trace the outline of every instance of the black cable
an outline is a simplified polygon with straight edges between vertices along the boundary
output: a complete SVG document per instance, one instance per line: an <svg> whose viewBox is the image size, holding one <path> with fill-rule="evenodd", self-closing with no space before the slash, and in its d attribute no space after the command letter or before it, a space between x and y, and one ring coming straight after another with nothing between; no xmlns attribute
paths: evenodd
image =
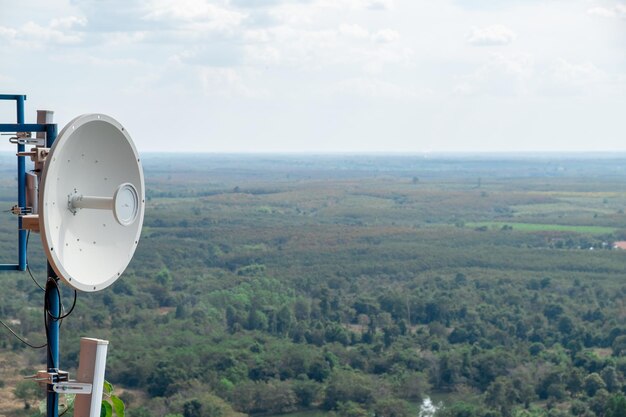
<svg viewBox="0 0 626 417"><path fill-rule="evenodd" d="M63 314L57 317L58 316L54 316L49 312L48 311L49 316L53 319L61 322L61 321L69 316L73 311L76 305L77 296L77 292L78 291L74 290L74 296L72 305L69 311L65 314ZM62 304L61 305L61 309L64 310L64 308Z"/></svg>
<svg viewBox="0 0 626 417"><path fill-rule="evenodd" d="M28 263L26 264L27 270L27 271L29 274L34 283L43 291L45 291L45 289L37 282L32 273L30 267ZM28 250L29 239L31 231L29 230L28 229L26 240L26 250Z"/></svg>
<svg viewBox="0 0 626 417"><path fill-rule="evenodd" d="M55 316L51 314L48 309L48 314L52 319L60 321L61 320L68 317L73 311L76 305L77 296L77 292L78 291L74 290L74 297L72 305L69 311L65 314L60 314L59 316ZM57 281L53 279L53 282L56 288L60 307L61 307L62 312L64 309L63 304L61 299L60 290Z"/></svg>
<svg viewBox="0 0 626 417"><path fill-rule="evenodd" d="M27 271L29 274L34 283L43 291L45 291L45 289L37 282L32 273L28 264L27 265Z"/></svg>
<svg viewBox="0 0 626 417"><path fill-rule="evenodd" d="M54 316L50 311L49 299L49 295L48 291L52 290L51 282L55 288L57 292L57 296L59 301L59 307L62 308L60 290L57 283L55 278L49 277L46 284L46 288L44 304L44 320L46 332L46 336L48 341L50 340L49 326L50 320L58 321L60 326L62 320ZM48 344L48 355L52 364L51 368L57 369L57 365L54 361L51 348Z"/></svg>
<svg viewBox="0 0 626 417"><path fill-rule="evenodd" d="M26 341L18 335L6 324L1 320L0 319L0 324L1 324L19 340L26 345L34 349L39 349L43 348L47 346L47 343L43 345L39 346L37 346L33 345Z"/></svg>
<svg viewBox="0 0 626 417"><path fill-rule="evenodd" d="M44 323L46 335L46 340L49 341L50 339L48 321L49 317L48 316L48 296L47 291L48 285L46 285L46 291L44 303ZM52 365L51 368L56 368L53 357L51 347L47 343L47 347L48 357ZM53 278L49 278L49 280L51 279Z"/></svg>
<svg viewBox="0 0 626 417"><path fill-rule="evenodd" d="M76 289L74 292L74 300L71 308L68 313L64 314L63 313L56 316L50 311L49 298L49 293L52 289L53 284L56 291L57 298L59 303L59 307L62 312L64 311L60 290L57 280L55 278L49 277L46 285L44 307L44 321L47 340L50 340L49 327L50 320L58 321L60 327L63 319L69 316L73 311L76 304L77 294ZM48 355L51 361L52 368L56 368L50 346L48 344Z"/></svg>

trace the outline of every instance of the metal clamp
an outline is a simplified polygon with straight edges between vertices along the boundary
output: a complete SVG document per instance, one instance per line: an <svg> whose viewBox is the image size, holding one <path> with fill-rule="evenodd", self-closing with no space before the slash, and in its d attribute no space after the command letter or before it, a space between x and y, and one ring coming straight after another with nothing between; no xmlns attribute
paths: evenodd
<svg viewBox="0 0 626 417"><path fill-rule="evenodd" d="M66 394L91 394L92 390L92 384L69 381L71 382L63 382L52 384L52 391L59 393Z"/></svg>
<svg viewBox="0 0 626 417"><path fill-rule="evenodd" d="M51 149L41 147L31 148L30 151L19 152L15 155L23 157L29 157L35 163L44 163Z"/></svg>
<svg viewBox="0 0 626 417"><path fill-rule="evenodd" d="M20 145L33 145L39 147L46 146L45 139L39 138L25 137L21 137L17 136L19 137L12 137L9 139L10 143Z"/></svg>
<svg viewBox="0 0 626 417"><path fill-rule="evenodd" d="M16 132L15 136L14 136L9 139L10 143L20 145L25 145L46 146L45 139L36 137L32 137L32 132Z"/></svg>
<svg viewBox="0 0 626 417"><path fill-rule="evenodd" d="M48 371L42 370L37 372L37 374L32 376L26 377L27 379L31 379L38 383L39 385L48 387L48 391L65 394L92 394L92 384L73 381L69 381L69 373L66 371Z"/></svg>
<svg viewBox="0 0 626 417"><path fill-rule="evenodd" d="M32 208L30 207L19 207L18 205L14 205L10 210L10 212L14 215L20 216L27 215L32 213Z"/></svg>
<svg viewBox="0 0 626 417"><path fill-rule="evenodd" d="M32 376L26 377L28 379L32 379L36 382L41 385L52 385L69 381L69 374L67 371L63 371L59 370L51 372L49 371L42 370L37 372L37 374Z"/></svg>

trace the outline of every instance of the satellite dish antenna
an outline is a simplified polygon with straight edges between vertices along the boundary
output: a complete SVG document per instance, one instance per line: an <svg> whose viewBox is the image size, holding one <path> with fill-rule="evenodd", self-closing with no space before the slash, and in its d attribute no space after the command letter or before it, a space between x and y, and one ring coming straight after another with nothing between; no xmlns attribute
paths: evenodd
<svg viewBox="0 0 626 417"><path fill-rule="evenodd" d="M101 114L86 114L75 118L62 130L51 148L42 173L39 197L39 216L41 239L48 259L55 272L70 286L80 291L93 292L106 288L118 279L130 262L137 246L143 222L145 203L145 189L143 172L137 151L127 131L114 118Z"/></svg>

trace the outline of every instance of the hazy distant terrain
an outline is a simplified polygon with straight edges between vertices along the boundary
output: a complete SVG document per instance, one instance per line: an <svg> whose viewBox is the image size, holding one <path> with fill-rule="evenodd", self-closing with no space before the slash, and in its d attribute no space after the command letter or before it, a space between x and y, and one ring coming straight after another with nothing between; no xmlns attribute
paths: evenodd
<svg viewBox="0 0 626 417"><path fill-rule="evenodd" d="M125 275L109 289L93 294L79 294L76 311L62 323L61 367L72 371L76 365L80 335L111 340L107 377L123 393L132 417L179 415L190 417L277 414L307 410L336 413L342 417L403 417L415 414L425 395L444 394L443 416L623 416L626 364L626 251L612 249L614 242L626 240L626 155L319 155L208 155L152 154L143 157L148 192L144 232L136 255ZM42 294L26 274L1 273L0 319L14 321L16 329L36 343L43 339ZM31 352L2 329L0 339L2 375L30 374L44 365L43 352ZM0 259L13 261L16 226L10 213L0 216ZM13 160L1 156L0 199L8 210L14 203ZM44 262L38 235L33 235L29 251L34 274L43 282ZM0 413L31 416L34 410L23 410L24 399L14 400L15 410L2 401ZM16 378L5 380L3 399L13 390ZM63 296L66 307L72 301L69 289Z"/></svg>

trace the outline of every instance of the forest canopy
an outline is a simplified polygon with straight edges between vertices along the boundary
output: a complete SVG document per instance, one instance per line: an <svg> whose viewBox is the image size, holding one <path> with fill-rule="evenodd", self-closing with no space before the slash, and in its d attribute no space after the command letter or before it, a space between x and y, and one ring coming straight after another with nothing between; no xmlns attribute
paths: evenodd
<svg viewBox="0 0 626 417"><path fill-rule="evenodd" d="M614 249L614 243L626 239L626 177L623 159L500 159L343 156L201 156L175 157L154 155L144 158L148 192L145 225L137 253L128 270L110 289L91 294L80 293L75 311L62 325L61 367L75 370L80 335L111 340L107 376L127 403L129 416L225 417L246 414L272 415L310 411L344 417L404 417L416 415L425 397L442 397L441 417L581 416L623 417L626 409L626 309L626 252ZM42 339L41 292L25 274L1 274L0 315L33 341ZM4 332L0 340L1 355L19 355L16 372L29 373L41 366L44 358ZM8 214L0 226L2 255L10 260L15 228ZM44 278L43 256L37 239L32 239L29 250L33 272L40 281ZM35 396L26 385L2 387L17 396L21 410ZM10 183L2 183L3 200L11 202ZM64 291L64 302L70 303L71 291Z"/></svg>

